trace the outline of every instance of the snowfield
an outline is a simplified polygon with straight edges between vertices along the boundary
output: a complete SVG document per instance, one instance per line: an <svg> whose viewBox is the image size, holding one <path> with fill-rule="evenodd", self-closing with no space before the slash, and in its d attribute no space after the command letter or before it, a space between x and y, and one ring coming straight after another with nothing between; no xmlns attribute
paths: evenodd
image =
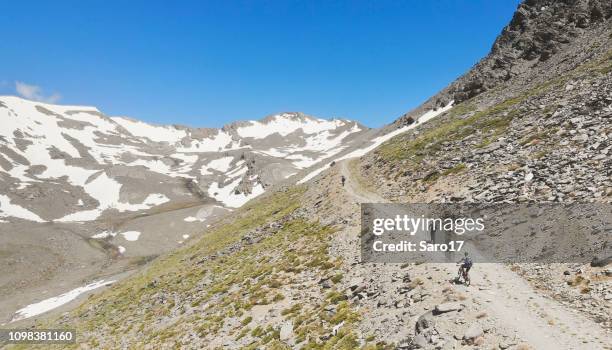
<svg viewBox="0 0 612 350"><path fill-rule="evenodd" d="M29 305L17 311L10 322L13 322L39 315L61 306L75 299L80 295L86 292L114 283L116 281L108 281L100 280L79 288L74 289L58 296L43 300L37 303Z"/></svg>
<svg viewBox="0 0 612 350"><path fill-rule="evenodd" d="M257 183L253 188L250 194L236 193L236 188L241 181L240 177L229 184L222 187L221 188L217 182L213 182L208 190L208 194L226 206L232 208L237 208L243 205L250 200L264 193L265 191L261 183Z"/></svg>
<svg viewBox="0 0 612 350"><path fill-rule="evenodd" d="M27 220L38 222L46 222L42 219L39 216L24 208L16 204L12 204L9 197L5 195L0 195L0 217L10 217L10 216L22 219Z"/></svg>
<svg viewBox="0 0 612 350"><path fill-rule="evenodd" d="M163 142L174 143L178 142L183 138L187 136L186 132L184 130L180 130L172 126L157 126L134 120L122 117L113 117L112 120L113 120L124 128L134 136L149 139L156 142Z"/></svg>

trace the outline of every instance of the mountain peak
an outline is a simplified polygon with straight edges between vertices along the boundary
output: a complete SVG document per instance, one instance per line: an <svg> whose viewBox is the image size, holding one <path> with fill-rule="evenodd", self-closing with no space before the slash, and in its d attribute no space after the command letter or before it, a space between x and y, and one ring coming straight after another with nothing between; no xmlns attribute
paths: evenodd
<svg viewBox="0 0 612 350"><path fill-rule="evenodd" d="M606 33L612 13L612 2L603 0L586 0L566 1L544 0L526 0L519 5L509 24L505 26L493 44L490 52L467 72L420 106L397 119L396 125L408 124L415 117L430 109L441 107L452 101L458 104L499 86L501 84L513 84L518 87L528 83L536 76L543 77L572 69L591 57L598 48L605 49L607 40Z"/></svg>
<svg viewBox="0 0 612 350"><path fill-rule="evenodd" d="M36 108L36 106L40 106L44 108L53 112L59 113L74 112L90 112L101 113L99 109L95 107L91 106L79 105L72 105L54 104L32 100L17 96L11 95L0 95L0 107L6 106L6 103L16 107L19 106L27 106Z"/></svg>
<svg viewBox="0 0 612 350"><path fill-rule="evenodd" d="M301 112L280 112L282 113L272 114L267 116L259 120L261 122L266 123L271 120L285 119L290 120L295 120L302 121L308 119L315 120L319 119L314 117L313 117Z"/></svg>

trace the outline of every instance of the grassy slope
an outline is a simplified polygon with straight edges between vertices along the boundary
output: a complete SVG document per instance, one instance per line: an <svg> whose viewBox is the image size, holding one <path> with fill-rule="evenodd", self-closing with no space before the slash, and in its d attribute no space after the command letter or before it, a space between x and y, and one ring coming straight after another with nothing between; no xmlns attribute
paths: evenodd
<svg viewBox="0 0 612 350"><path fill-rule="evenodd" d="M290 347L280 341L279 324L292 322L295 341L307 349L355 349L358 345L350 326L360 319L334 285L343 279L337 268L343 263L328 256L329 237L335 230L306 220L297 213L304 190L302 186L283 192L278 192L254 201L237 211L226 220L214 226L196 243L155 260L142 272L111 287L107 290L90 298L67 316L40 326L77 328L79 346L111 349L125 346L138 349L146 346L178 348L182 345L198 343L208 349L212 344L221 347L214 340L220 337L232 340L244 348L261 348L282 349ZM253 321L255 307L279 308L276 321L270 323ZM329 279L332 288L322 289L316 281ZM340 323L344 324L334 336L332 328ZM364 348L372 349L378 346L366 344ZM311 295L301 294L305 288Z"/></svg>
<svg viewBox="0 0 612 350"><path fill-rule="evenodd" d="M585 75L608 74L612 68L612 51L608 51L601 59L581 65L568 73L551 79L492 106L479 110L470 99L454 107L444 115L433 120L419 133L408 133L399 135L388 141L375 151L375 156L379 157L382 161L394 164L402 164L402 171L409 169L415 170L422 166L424 160L440 160L440 155L453 155L445 147L451 144L459 145L459 142L469 136L475 136L474 148L482 148L487 146L504 134L514 119L521 117L521 104L530 97L542 96L553 90L562 89L567 82ZM459 165L442 173L434 174L429 178L425 178L424 182L433 182L443 176L462 172L466 170L464 165ZM534 140L545 136L555 131L547 130L545 134L534 134L526 135L520 143L524 145ZM541 111L544 116L552 114L552 105L546 110ZM495 91L489 91L485 95L495 94Z"/></svg>

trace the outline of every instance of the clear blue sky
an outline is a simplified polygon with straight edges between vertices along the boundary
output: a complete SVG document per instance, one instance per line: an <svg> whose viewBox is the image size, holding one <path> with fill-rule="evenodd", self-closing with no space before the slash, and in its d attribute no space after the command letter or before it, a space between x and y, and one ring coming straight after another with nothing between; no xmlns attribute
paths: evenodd
<svg viewBox="0 0 612 350"><path fill-rule="evenodd" d="M3 1L0 25L0 94L16 94L16 81L26 84L22 94L66 104L94 105L109 115L125 115L151 122L217 127L234 120L255 119L280 111L299 111L325 118L342 117L358 120L371 127L381 126L418 105L464 72L488 52L495 38L511 18L519 0L409 1L142 1L22 1Z"/></svg>

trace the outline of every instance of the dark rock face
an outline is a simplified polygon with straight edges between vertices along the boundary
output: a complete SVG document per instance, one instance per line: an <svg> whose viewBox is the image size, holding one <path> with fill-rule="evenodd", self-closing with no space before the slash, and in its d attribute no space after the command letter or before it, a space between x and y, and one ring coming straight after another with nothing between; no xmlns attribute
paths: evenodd
<svg viewBox="0 0 612 350"><path fill-rule="evenodd" d="M516 77L528 79L532 70L543 69L545 63L572 45L575 40L589 35L603 27L609 27L612 16L612 2L604 0L528 0L520 4L509 24L504 28L493 44L490 53L469 71L418 108L400 117L395 124L398 128L405 125L408 118L421 114L424 110L445 106L452 100L459 104ZM585 58L574 57L578 60Z"/></svg>
<svg viewBox="0 0 612 350"><path fill-rule="evenodd" d="M606 266L612 262L612 256L607 256L605 257L601 256L597 256L599 257L594 257L592 261L591 262L591 266L596 267L604 267Z"/></svg>
<svg viewBox="0 0 612 350"><path fill-rule="evenodd" d="M612 16L612 2L596 0L564 1L531 0L521 4L508 24L494 43L490 54L464 76L450 89L449 93L457 103L464 101L481 93L495 86L502 81L506 81L516 74L513 68L527 61L547 61L561 49L563 45L568 44L575 38L584 34L584 29L602 24Z"/></svg>

